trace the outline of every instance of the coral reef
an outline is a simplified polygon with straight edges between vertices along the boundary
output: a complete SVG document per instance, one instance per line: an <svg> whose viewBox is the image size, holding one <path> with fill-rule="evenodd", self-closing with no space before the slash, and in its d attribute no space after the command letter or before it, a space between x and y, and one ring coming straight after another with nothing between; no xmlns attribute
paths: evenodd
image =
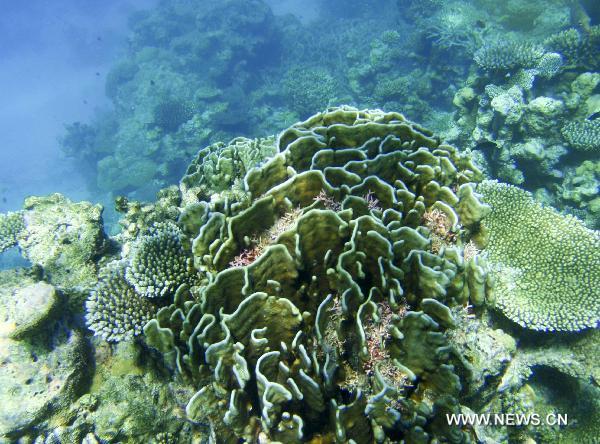
<svg viewBox="0 0 600 444"><path fill-rule="evenodd" d="M433 133L393 112L339 107L315 115L286 129L275 139L239 139L201 149L179 184L162 190L154 203L143 203L121 196L115 200L123 231L107 239L102 231L98 208L86 203L74 204L59 195L29 199L23 209L19 243L39 232L45 220L59 233L61 224L69 227L66 245L57 237L33 244L38 258L64 256L71 263L85 264L90 277L69 282L61 273L61 261L42 261L29 272L4 272L0 288L0 339L15 360L0 368L0 377L12 378L5 389L43 392L14 405L15 412L0 418L0 438L48 442L240 442L477 442L586 440L598 425L584 417L585 406L596 412L598 333L598 233L535 202L531 194L510 185L485 180L469 155L441 142ZM554 413L564 411L579 419L565 427L456 427L447 423L447 413ZM555 401L551 380L556 376L579 397L578 405ZM96 353L94 369L80 323L83 309ZM553 101L540 99L530 102L531 109L563 109ZM528 116L529 125L542 128L545 122ZM589 78L576 82L578 91L585 91ZM585 182L569 182L569 190L588 186ZM34 374L22 388L20 376ZM537 149L531 144L520 148L525 152Z"/></svg>
<svg viewBox="0 0 600 444"><path fill-rule="evenodd" d="M461 249L468 239L470 231L486 213L468 183L479 179L479 172L453 148L439 143L431 134L395 113L340 108L316 115L284 131L278 138L279 154L245 176L251 205L235 215L211 212L192 245L196 267L209 275L208 285L193 289L183 284L176 292L173 304L160 310L144 329L147 341L171 359L180 376L198 390L188 403L187 414L196 421L210 422L224 443L258 435L281 442L301 442L312 438L381 442L387 437L468 439L462 431L440 426L444 412L456 411L460 385L449 358L444 330L455 325L446 305L464 304L471 297L485 300L486 278L482 267L471 268L463 259ZM422 221L428 208L435 208L447 231L439 251L431 251L430 231ZM238 256L253 247L252 237L260 247L255 253Z"/></svg>
<svg viewBox="0 0 600 444"><path fill-rule="evenodd" d="M97 272L95 260L101 251L105 240L101 215L102 209L101 205L93 205L87 202L74 203L60 194L55 194L45 197L30 197L25 200L23 213L24 227L19 236L18 243L22 253L30 262L41 266L52 284L64 287L76 287L89 288L95 284Z"/></svg>
<svg viewBox="0 0 600 444"><path fill-rule="evenodd" d="M486 250L496 284L495 291L496 305L508 318L525 327L537 330L549 330L576 331L588 328L596 328L600 319L600 237L598 232L587 229L582 223L573 217L563 217L550 207L544 207L535 201L529 193L513 186L486 180L478 186L477 191L482 194L484 200L493 209L483 222L489 231L489 240Z"/></svg>
<svg viewBox="0 0 600 444"><path fill-rule="evenodd" d="M21 271L0 271L0 397L3 406L0 410L0 440L13 442L26 431L39 424L51 415L66 408L85 390L91 368L89 360L89 345L82 332L74 330L63 324L53 327L48 323L58 316L58 299L54 288L37 280L34 276Z"/></svg>
<svg viewBox="0 0 600 444"><path fill-rule="evenodd" d="M10 212L5 214L0 214L0 253L1 253L17 244L18 236L24 227L23 216L21 212Z"/></svg>
<svg viewBox="0 0 600 444"><path fill-rule="evenodd" d="M455 94L454 103L458 110L455 115L456 126L447 133L448 139L478 152L480 165L490 177L525 187L556 207L580 217L592 228L598 228L598 220L585 201L575 208L573 200L566 199L562 191L567 173L587 158L592 158L597 150L598 124L594 117L599 110L597 90L600 78L589 64L572 60L576 53L585 58L586 48L573 46L573 55L559 44L522 44L508 39L499 43L486 43L474 56L476 66L480 67Z"/></svg>

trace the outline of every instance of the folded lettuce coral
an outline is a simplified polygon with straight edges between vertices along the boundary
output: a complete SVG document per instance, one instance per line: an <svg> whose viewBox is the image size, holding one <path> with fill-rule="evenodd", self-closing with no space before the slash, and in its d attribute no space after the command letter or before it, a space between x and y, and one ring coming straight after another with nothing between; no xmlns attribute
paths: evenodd
<svg viewBox="0 0 600 444"><path fill-rule="evenodd" d="M542 206L533 199L531 194L516 187L492 181L485 181L476 188L484 200L493 209L483 222L489 231L489 241L486 250L495 281L495 295L497 307L510 319L525 327L537 330L547 330L576 331L597 326L600 319L600 237L597 231L589 230L578 220L573 217L561 215L551 208Z"/></svg>
<svg viewBox="0 0 600 444"><path fill-rule="evenodd" d="M180 376L199 390L186 406L191 420L210 422L224 443L259 435L281 442L304 442L310 439L364 442L379 442L403 436L416 442L438 438L457 442L467 438L467 432L442 425L445 413L459 411L457 398L461 385L452 367L451 352L444 331L456 325L447 306L484 301L489 288L484 264L467 245L489 207L480 203L471 183L480 180L480 174L468 158L399 114L343 107L318 114L284 131L277 140L279 154L247 174L244 181L249 203L243 210L201 208L198 233L192 244L195 267L206 276L207 286L180 285L170 306L163 307L144 329L147 342L164 353Z"/></svg>

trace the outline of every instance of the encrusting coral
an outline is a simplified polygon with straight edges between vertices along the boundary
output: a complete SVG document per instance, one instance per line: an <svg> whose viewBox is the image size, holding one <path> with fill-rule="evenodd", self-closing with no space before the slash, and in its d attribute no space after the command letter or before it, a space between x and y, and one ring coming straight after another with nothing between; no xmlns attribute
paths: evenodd
<svg viewBox="0 0 600 444"><path fill-rule="evenodd" d="M577 218L562 216L552 209L536 202L529 193L513 186L492 181L486 181L477 186L477 191L483 195L483 201L491 205L492 211L482 222L489 231L489 241L485 249L495 281L496 306L509 318L521 325L536 330L549 330L576 331L597 326L600 318L600 237L597 231L588 230Z"/></svg>

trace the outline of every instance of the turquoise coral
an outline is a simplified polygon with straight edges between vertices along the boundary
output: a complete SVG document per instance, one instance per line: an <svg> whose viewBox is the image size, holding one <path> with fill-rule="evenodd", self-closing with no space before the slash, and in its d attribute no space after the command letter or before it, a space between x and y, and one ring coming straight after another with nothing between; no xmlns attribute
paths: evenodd
<svg viewBox="0 0 600 444"><path fill-rule="evenodd" d="M549 207L544 207L533 199L531 194L516 187L492 181L485 181L476 188L493 210L483 221L489 232L489 242L486 249L496 283L495 291L496 305L508 318L527 328L548 331L575 331L596 327L600 319L600 239L599 233L588 229L574 217L561 215Z"/></svg>

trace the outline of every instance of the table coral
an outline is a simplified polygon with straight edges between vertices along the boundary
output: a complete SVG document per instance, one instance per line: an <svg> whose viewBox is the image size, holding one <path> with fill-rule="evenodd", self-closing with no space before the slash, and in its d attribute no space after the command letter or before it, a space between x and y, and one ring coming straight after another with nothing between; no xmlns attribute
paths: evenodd
<svg viewBox="0 0 600 444"><path fill-rule="evenodd" d="M542 206L533 199L531 194L516 187L487 180L478 186L477 191L483 195L483 200L491 206L493 211L482 222L490 231L489 242L486 249L496 283L495 294L497 307L510 319L525 327L537 330L553 330L574 331L596 327L600 319L600 238L597 231L590 230L574 217L561 215L551 208Z"/></svg>

